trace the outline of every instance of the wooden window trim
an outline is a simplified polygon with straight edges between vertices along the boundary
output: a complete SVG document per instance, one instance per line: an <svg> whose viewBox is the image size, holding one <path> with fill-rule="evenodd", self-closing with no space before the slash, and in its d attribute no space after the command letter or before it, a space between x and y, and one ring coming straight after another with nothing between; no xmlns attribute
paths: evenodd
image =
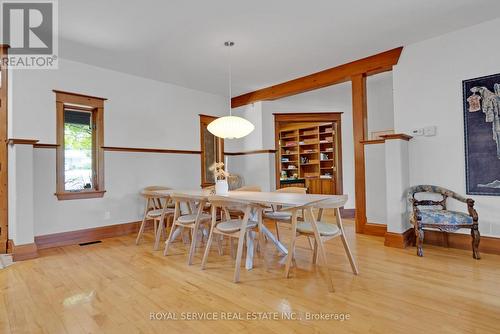
<svg viewBox="0 0 500 334"><path fill-rule="evenodd" d="M57 132L56 139L57 143L56 152L56 195L59 200L69 200L78 199L99 198L103 197L105 192L104 179L104 102L107 99L97 97L54 90L56 97L56 109L57 115L56 120ZM93 135L94 145L93 160L94 180L93 184L94 188L90 190L84 190L76 192L65 191L64 174L64 114L65 106L71 106L72 109L78 109L92 111L93 122L96 126L96 130Z"/></svg>
<svg viewBox="0 0 500 334"><path fill-rule="evenodd" d="M207 115L199 114L200 120L200 148L201 156L200 154L201 168L201 187L203 188L215 185L214 183L208 182L205 178L205 157L204 140L204 129L214 120L218 118L218 117ZM224 140L216 137L219 142L219 152L217 152L216 160L224 162Z"/></svg>

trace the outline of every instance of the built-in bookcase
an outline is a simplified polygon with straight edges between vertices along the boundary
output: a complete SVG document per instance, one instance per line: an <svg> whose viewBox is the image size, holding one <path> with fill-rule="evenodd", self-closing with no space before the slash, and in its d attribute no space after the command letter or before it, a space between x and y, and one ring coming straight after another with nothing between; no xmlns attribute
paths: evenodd
<svg viewBox="0 0 500 334"><path fill-rule="evenodd" d="M283 126L279 133L278 140L279 138L280 186L296 186L299 182L308 187L310 193L316 193L331 194L335 193L335 184L338 178L339 154L339 142L337 139L337 122L327 122L323 123L291 123Z"/></svg>

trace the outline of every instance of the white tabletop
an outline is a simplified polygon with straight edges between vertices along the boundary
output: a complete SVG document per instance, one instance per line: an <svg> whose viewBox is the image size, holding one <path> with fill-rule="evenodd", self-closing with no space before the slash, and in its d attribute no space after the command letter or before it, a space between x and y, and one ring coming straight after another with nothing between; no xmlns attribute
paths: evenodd
<svg viewBox="0 0 500 334"><path fill-rule="evenodd" d="M241 191L230 191L228 195L222 196L229 198L250 203L279 205L291 207L296 207L305 206L328 200L329 207L333 208L343 206L347 198L343 195L331 195L305 194L278 192L263 192ZM189 197L195 200L207 200L209 197L214 195L212 191L207 189L190 190L174 189L165 190L145 191L142 193L148 195L168 196L176 194Z"/></svg>

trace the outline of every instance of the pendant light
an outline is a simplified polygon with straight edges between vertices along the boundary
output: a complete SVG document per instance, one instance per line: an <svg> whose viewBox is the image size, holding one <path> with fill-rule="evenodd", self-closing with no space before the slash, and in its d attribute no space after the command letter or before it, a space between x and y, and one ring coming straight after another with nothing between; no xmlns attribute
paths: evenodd
<svg viewBox="0 0 500 334"><path fill-rule="evenodd" d="M244 118L232 115L231 100L231 75L232 77L231 68L231 63L229 58L229 107L230 115L221 117L216 119L210 123L207 127L208 131L214 135L221 138L228 139L232 139L241 138L246 136L252 132L255 128L253 124ZM231 47L234 46L234 42L228 41L223 44L230 50Z"/></svg>

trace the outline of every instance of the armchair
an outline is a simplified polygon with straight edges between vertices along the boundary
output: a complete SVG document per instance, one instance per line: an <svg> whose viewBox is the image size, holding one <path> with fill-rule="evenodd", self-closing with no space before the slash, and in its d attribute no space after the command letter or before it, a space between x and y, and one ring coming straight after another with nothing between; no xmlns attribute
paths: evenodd
<svg viewBox="0 0 500 334"><path fill-rule="evenodd" d="M410 222L414 227L416 237L417 251L417 256L423 256L423 251L422 247L424 238L424 228L435 228L445 232L452 232L462 228L466 228L471 229L473 259L480 259L479 249L480 235L478 228L478 215L474 207L474 200L470 198L466 198L450 190L438 186L428 185L418 185L411 187L408 191L408 201L412 208L412 212L410 216ZM468 209L468 213L447 210L446 202L449 197L466 204ZM418 193L434 193L442 196L442 200L417 200L414 196Z"/></svg>

